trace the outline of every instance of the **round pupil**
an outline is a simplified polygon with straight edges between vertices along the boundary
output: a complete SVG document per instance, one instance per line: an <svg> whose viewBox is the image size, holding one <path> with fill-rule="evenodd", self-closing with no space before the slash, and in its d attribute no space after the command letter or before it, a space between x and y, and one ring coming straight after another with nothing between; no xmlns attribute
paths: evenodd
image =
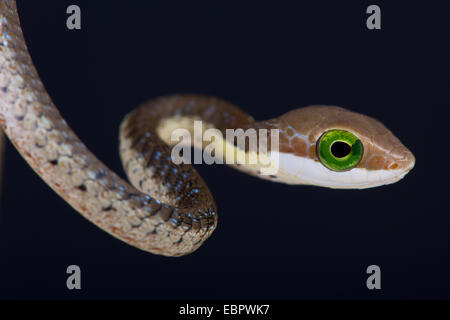
<svg viewBox="0 0 450 320"><path fill-rule="evenodd" d="M331 146L331 154L337 158L341 158L345 157L350 154L352 149L350 145L345 142L341 141L335 141Z"/></svg>

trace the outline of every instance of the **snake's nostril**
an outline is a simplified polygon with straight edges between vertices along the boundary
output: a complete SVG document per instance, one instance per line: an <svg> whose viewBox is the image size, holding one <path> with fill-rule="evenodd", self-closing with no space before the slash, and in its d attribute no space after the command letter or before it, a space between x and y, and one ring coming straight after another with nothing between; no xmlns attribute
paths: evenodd
<svg viewBox="0 0 450 320"><path fill-rule="evenodd" d="M398 168L399 166L400 165L396 162L392 164L391 164L389 168L389 169L394 170Z"/></svg>

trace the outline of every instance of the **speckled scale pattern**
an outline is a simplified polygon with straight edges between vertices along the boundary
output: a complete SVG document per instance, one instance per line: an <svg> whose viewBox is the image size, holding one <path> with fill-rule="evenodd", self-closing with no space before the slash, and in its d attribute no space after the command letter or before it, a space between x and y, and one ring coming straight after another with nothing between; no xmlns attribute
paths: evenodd
<svg viewBox="0 0 450 320"><path fill-rule="evenodd" d="M123 180L110 170L92 154L78 138L63 119L49 97L33 65L24 41L16 8L15 1L0 0L0 122L7 136L34 170L61 196L75 209L85 217L110 234L138 248L157 254L172 256L184 255L197 249L212 232L217 224L217 215L215 205L202 179L190 168L185 169L187 173L194 175L184 186L188 186L189 191L184 194L195 196L195 190L202 191L201 195L209 199L199 204L194 200L192 207L186 206L188 198L184 198L184 207L174 207L140 191ZM156 171L170 162L162 160L152 162ZM161 170L161 178L170 178L168 174L163 175Z"/></svg>
<svg viewBox="0 0 450 320"><path fill-rule="evenodd" d="M311 106L291 111L277 118L265 121L255 122L252 117L237 107L221 99L197 95L174 95L151 100L127 115L120 127L120 156L132 186L110 170L89 151L63 119L49 97L30 58L21 30L15 0L0 0L0 123L8 137L28 163L42 178L51 187L76 210L105 231L129 244L152 253L170 256L181 256L196 250L211 234L217 225L217 209L213 198L205 182L191 165L176 165L170 160L171 148L158 136L157 127L161 120L187 116L191 119L200 119L205 123L220 130L224 135L226 129L279 129L279 153L284 157L283 178L271 177L286 183L303 183L305 174L312 173L307 184L318 185L317 178L320 173L330 179L337 177L335 172L324 172L316 153L316 143L322 134L328 130L335 129L347 130L358 136L364 147L364 155L357 167L364 169L364 178L370 170L407 172L414 164L414 156L388 129L375 119L339 107L329 106ZM309 166L303 177L298 177L300 163ZM337 187L333 180L323 180L320 186ZM258 175L260 171L251 169L248 173ZM268 151L271 145L270 134L268 130ZM353 185L338 185L346 188L356 186L352 180ZM389 183L398 181L392 177Z"/></svg>

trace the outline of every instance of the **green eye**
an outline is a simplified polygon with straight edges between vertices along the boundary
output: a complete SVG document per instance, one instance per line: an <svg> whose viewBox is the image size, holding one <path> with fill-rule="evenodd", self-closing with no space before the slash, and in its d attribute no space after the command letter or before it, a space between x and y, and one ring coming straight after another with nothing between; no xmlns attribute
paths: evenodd
<svg viewBox="0 0 450 320"><path fill-rule="evenodd" d="M363 153L363 146L360 140L350 132L342 130L331 130L324 133L318 141L317 144L317 153L322 164L331 170L336 171L342 171L349 170L356 166L361 160Z"/></svg>

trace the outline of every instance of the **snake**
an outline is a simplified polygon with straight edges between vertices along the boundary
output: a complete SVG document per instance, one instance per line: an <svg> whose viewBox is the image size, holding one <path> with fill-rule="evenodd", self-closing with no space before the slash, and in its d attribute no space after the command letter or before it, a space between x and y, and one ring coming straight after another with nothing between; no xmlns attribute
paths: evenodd
<svg viewBox="0 0 450 320"><path fill-rule="evenodd" d="M363 189L394 183L403 178L415 165L415 157L390 130L380 122L368 116L336 106L316 105L295 109L270 120L258 121L237 106L217 97L195 94L175 94L151 99L126 115L120 126L119 135L120 156L129 182L108 168L90 151L70 128L52 101L43 84L33 63L24 40L15 0L0 0L0 124L10 141L37 174L72 207L84 217L114 237L142 250L164 256L183 256L197 250L216 228L218 221L217 207L207 184L190 163L174 163L171 154L174 144L170 137L174 129L182 128L192 133L194 121L202 121L205 127L224 133L229 129L278 130L278 147L267 151L278 156L278 169L277 174L263 175L258 165L242 163L229 164L234 168L263 179L295 185L311 185L339 189ZM223 141L237 156L263 151L240 147L228 141Z"/></svg>

